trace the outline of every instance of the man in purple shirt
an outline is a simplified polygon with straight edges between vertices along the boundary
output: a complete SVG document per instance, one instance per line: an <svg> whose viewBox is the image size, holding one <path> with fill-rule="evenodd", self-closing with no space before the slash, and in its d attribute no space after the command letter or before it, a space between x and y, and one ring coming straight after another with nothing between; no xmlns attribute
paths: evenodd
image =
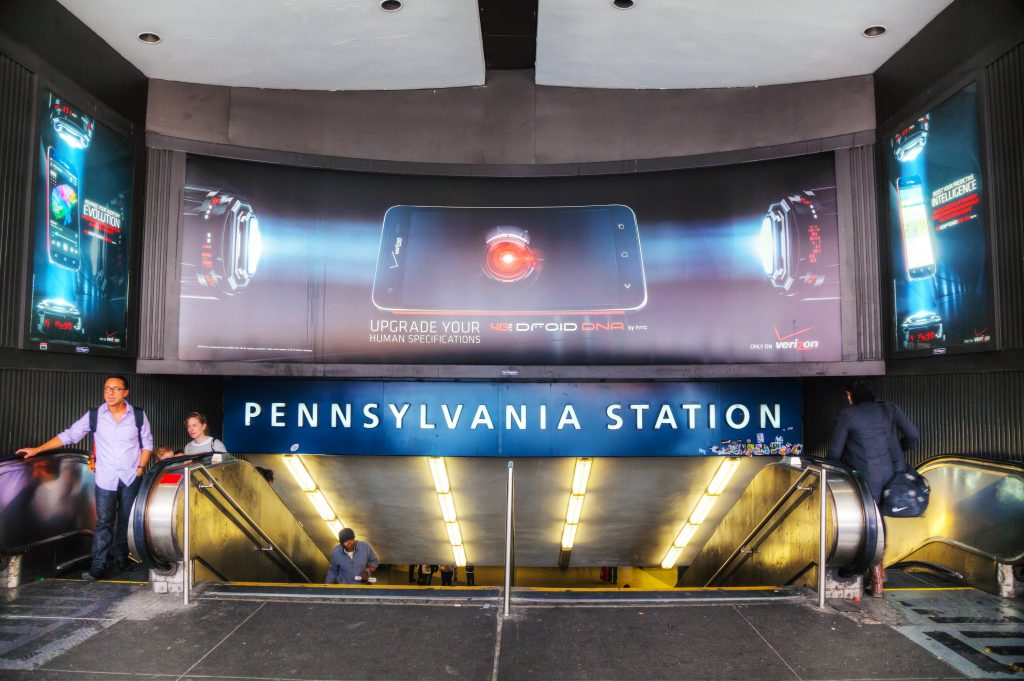
<svg viewBox="0 0 1024 681"><path fill-rule="evenodd" d="M95 471L95 485L97 524L92 547L92 561L90 569L82 574L83 579L93 581L107 575L107 558L113 547L113 573L121 572L129 566L127 533L130 520L129 514L153 448L153 437L148 419L143 415L141 428L137 427L134 408L126 401L129 392L127 380L121 376L111 376L105 379L103 391L104 402L98 409L95 432L93 436L96 462ZM37 447L17 450L27 458L43 452L79 442L90 432L90 415L88 412L66 430ZM114 538L115 522L117 534Z"/></svg>

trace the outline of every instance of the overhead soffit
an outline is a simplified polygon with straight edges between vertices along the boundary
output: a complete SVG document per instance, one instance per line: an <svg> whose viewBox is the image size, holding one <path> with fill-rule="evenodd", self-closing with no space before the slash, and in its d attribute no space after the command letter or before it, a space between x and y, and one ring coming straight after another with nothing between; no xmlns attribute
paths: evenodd
<svg viewBox="0 0 1024 681"><path fill-rule="evenodd" d="M405 0L400 11L384 12L377 0L235 0L124 3L118 0L59 0L70 11L151 79L258 88L313 90L391 90L483 86L486 74L479 4L476 0ZM631 10L617 9L610 0L540 0L537 13L536 84L589 88L677 89L754 86L822 80L872 73L949 4L950 0L857 0L764 2L760 0L636 0ZM886 35L870 40L860 31L876 23L888 26ZM163 42L148 46L137 39L139 32L159 33ZM489 20L487 36L502 38L502 28ZM507 31L523 39L519 22Z"/></svg>

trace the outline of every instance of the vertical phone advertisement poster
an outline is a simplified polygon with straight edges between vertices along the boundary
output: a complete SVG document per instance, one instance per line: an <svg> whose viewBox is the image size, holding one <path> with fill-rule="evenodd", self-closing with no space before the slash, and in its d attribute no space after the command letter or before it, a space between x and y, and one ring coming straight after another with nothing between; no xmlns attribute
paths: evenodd
<svg viewBox="0 0 1024 681"><path fill-rule="evenodd" d="M132 198L133 152L131 144L66 101L45 91L39 125L37 172L34 195L34 238L31 295L27 334L30 347L41 350L75 352L95 350L121 351L126 347L127 302L129 273L129 241Z"/></svg>
<svg viewBox="0 0 1024 681"><path fill-rule="evenodd" d="M830 153L735 166L631 175L543 178L495 178L404 176L298 168L194 156L188 156L182 222L179 358L188 360L307 362L346 364L532 364L537 365L821 362L841 360L839 257L834 160Z"/></svg>
<svg viewBox="0 0 1024 681"><path fill-rule="evenodd" d="M942 354L949 350L987 349L992 344L992 317L989 293L989 260L987 248L986 205L980 157L977 86L973 83L906 126L886 141L890 250L892 257L895 351Z"/></svg>

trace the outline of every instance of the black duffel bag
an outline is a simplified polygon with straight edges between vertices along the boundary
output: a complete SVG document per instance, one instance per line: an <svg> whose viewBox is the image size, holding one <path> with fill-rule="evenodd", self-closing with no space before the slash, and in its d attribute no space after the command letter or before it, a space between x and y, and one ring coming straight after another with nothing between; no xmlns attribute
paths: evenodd
<svg viewBox="0 0 1024 681"><path fill-rule="evenodd" d="M881 512L884 516L895 517L919 517L924 515L928 505L930 493L930 488L927 479L911 470L910 471L897 473L886 485L883 491L880 507Z"/></svg>

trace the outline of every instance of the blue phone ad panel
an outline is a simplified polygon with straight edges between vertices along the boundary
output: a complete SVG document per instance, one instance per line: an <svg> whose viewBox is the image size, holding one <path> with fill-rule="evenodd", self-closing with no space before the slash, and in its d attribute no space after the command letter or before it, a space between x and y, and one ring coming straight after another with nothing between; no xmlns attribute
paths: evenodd
<svg viewBox="0 0 1024 681"><path fill-rule="evenodd" d="M237 452L377 455L534 457L555 456L638 456L777 455L802 451L802 393L797 381L660 383L450 383L233 379L226 382L224 437Z"/></svg>
<svg viewBox="0 0 1024 681"><path fill-rule="evenodd" d="M31 348L42 350L71 352L122 351L126 346L126 325L130 245L133 162L132 144L54 94L44 91L37 144L38 170L34 194L34 239L32 293L27 336Z"/></svg>
<svg viewBox="0 0 1024 681"><path fill-rule="evenodd" d="M973 83L909 124L888 140L886 160L889 190L889 229L892 258L895 347L897 353L943 354L948 350L982 350L991 347L993 335L990 297L985 196L980 160L977 86Z"/></svg>
<svg viewBox="0 0 1024 681"><path fill-rule="evenodd" d="M189 156L183 214L180 359L194 360L316 362L346 364L658 364L840 361L841 347L838 229L833 155L825 154L738 166L611 177L529 178L448 178L365 174L267 165Z"/></svg>

